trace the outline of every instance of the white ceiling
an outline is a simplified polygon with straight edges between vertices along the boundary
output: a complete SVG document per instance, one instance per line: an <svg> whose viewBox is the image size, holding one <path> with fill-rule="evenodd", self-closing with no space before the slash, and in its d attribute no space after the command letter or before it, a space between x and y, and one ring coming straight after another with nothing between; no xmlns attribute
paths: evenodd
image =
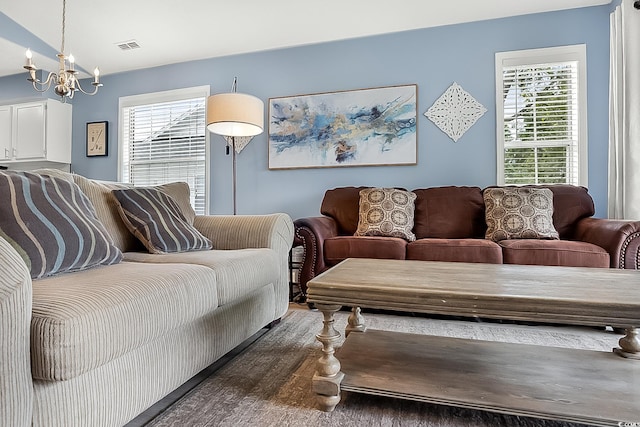
<svg viewBox="0 0 640 427"><path fill-rule="evenodd" d="M439 0L326 0L313 2L301 0L233 0L67 0L66 33L66 53L73 53L77 63L89 71L99 64L102 75L119 72L193 60L302 45L465 22L541 12L606 4L611 0ZM58 51L61 43L62 0L0 0L0 11ZM1 38L0 28L0 76L22 73L25 48ZM34 59L39 68L55 69L55 59L36 55ZM134 39L140 44L141 49L122 51L116 44Z"/></svg>

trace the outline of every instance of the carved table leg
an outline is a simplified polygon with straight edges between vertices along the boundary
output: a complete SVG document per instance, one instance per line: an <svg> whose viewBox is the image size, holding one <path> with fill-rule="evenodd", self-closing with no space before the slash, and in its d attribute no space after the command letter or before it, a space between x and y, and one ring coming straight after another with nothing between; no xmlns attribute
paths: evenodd
<svg viewBox="0 0 640 427"><path fill-rule="evenodd" d="M332 305L316 304L317 308L324 316L322 333L316 335L317 340L322 343L322 355L316 364L316 369L312 381L312 389L316 394L320 409L324 411L331 412L340 401L340 384L344 376L340 369L340 363L334 355L335 351L335 344L340 340L340 335L334 327L334 313L340 309L341 305Z"/></svg>
<svg viewBox="0 0 640 427"><path fill-rule="evenodd" d="M614 352L619 355L627 358L640 359L640 331L635 327L630 327L625 330L626 335L619 340L619 348L615 348Z"/></svg>
<svg viewBox="0 0 640 427"><path fill-rule="evenodd" d="M348 323L345 329L345 336L347 336L353 331L360 332L364 332L366 328L364 324L364 317L362 316L360 307L356 307L354 306L350 315L348 318Z"/></svg>

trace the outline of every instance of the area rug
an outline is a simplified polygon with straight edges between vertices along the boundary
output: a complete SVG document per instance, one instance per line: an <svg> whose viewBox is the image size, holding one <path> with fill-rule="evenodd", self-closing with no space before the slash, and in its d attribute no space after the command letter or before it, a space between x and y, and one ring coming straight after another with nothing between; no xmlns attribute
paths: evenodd
<svg viewBox="0 0 640 427"><path fill-rule="evenodd" d="M311 380L321 347L314 335L320 331L322 315L303 306L292 305L280 323L241 354L236 357L146 425L155 427L176 426L306 426L385 426L464 427L475 426L498 427L502 426L517 427L525 426L566 427L579 425L432 404L343 392L342 400L333 412L325 413L316 409L314 396L311 390ZM615 347L620 336L603 329L566 326L539 326L417 317L375 313L364 313L368 328L453 337L608 351ZM335 328L343 333L349 312L337 312Z"/></svg>

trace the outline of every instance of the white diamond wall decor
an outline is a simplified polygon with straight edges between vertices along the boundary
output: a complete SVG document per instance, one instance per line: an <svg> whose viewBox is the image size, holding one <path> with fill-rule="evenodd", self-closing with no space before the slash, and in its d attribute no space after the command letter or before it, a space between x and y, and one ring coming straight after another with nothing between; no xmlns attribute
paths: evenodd
<svg viewBox="0 0 640 427"><path fill-rule="evenodd" d="M455 82L434 102L434 104L423 114L435 124L455 142L488 110Z"/></svg>

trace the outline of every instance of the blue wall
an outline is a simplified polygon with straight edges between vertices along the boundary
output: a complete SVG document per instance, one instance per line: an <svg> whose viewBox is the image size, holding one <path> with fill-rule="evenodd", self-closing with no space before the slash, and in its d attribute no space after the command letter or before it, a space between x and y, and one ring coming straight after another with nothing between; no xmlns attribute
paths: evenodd
<svg viewBox="0 0 640 427"><path fill-rule="evenodd" d="M55 98L59 99L52 90L46 91L48 92L39 93L34 90L32 84L27 79L28 75L26 71L23 73L0 78L0 102L4 102L10 100L19 100L20 102L30 100L38 100L46 98ZM42 73L39 69L38 74L38 78L42 81Z"/></svg>
<svg viewBox="0 0 640 427"><path fill-rule="evenodd" d="M311 93L416 83L418 87L418 164L414 166L329 168L268 171L267 132L256 137L238 157L238 212L244 214L283 211L295 218L317 214L325 189L346 185L398 186L410 189L442 185L474 185L482 187L496 183L495 75L494 56L495 52L585 43L587 48L589 176L589 190L595 201L598 216L606 216L607 201L609 21L610 5L585 8L448 26L293 48L204 60L106 76L102 80L105 87L95 97L79 96L74 100L72 169L77 173L101 179L117 179L117 145L118 97L202 85L211 85L211 93L228 92L234 76L238 76L239 91L252 94L268 102L268 98ZM455 80L489 110L456 144L422 114ZM211 213L231 213L231 156L225 156L223 139L211 134ZM110 124L109 156L105 158L86 158L84 142L86 122L108 120ZM4 97L3 79L0 79L0 96Z"/></svg>

